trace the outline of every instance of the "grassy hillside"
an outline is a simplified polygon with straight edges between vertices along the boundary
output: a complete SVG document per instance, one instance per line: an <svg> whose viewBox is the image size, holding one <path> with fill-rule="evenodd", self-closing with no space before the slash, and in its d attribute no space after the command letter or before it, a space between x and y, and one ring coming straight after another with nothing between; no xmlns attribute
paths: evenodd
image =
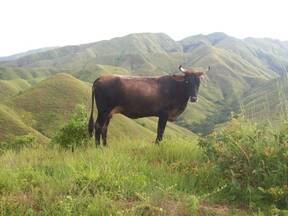
<svg viewBox="0 0 288 216"><path fill-rule="evenodd" d="M246 116L252 120L261 121L266 121L268 120L273 122L277 122L282 120L287 119L288 107L288 83L287 76L284 76L279 79L274 79L263 85L258 86L254 88L248 93L245 96L243 100L243 110Z"/></svg>
<svg viewBox="0 0 288 216"><path fill-rule="evenodd" d="M92 83L94 82L96 78L97 78L101 75L115 74L124 75L128 75L132 73L128 70L120 67L117 67L109 65L102 65L91 63L88 62L82 70L75 72L72 73L73 76L80 80Z"/></svg>
<svg viewBox="0 0 288 216"><path fill-rule="evenodd" d="M61 73L61 71L57 70L57 71L52 69L42 68L36 68L22 67L20 64L19 66L16 62L16 65L12 67L1 67L1 61L0 64L0 79L3 80L22 79L29 80L27 79L40 78L44 78L52 75L57 73Z"/></svg>
<svg viewBox="0 0 288 216"><path fill-rule="evenodd" d="M10 138L10 137L31 134L35 137L38 143L42 143L47 141L47 138L40 133L36 130L24 123L19 115L6 106L2 105L0 105L0 141L6 140Z"/></svg>
<svg viewBox="0 0 288 216"><path fill-rule="evenodd" d="M30 88L34 85L43 80L44 79L46 79L43 77L37 77L39 78L26 79L22 79L20 78L16 79L4 80L0 80L0 93L1 99L5 99L10 98L17 95Z"/></svg>
<svg viewBox="0 0 288 216"><path fill-rule="evenodd" d="M190 52L200 46L212 46L219 49L228 51L232 54L237 55L239 59L245 60L249 64L267 73L272 75L276 73L281 75L283 71L283 67L287 66L287 60L288 48L286 43L278 40L269 39L251 38L247 38L243 40L231 37L223 33L213 33L209 35L199 35L186 38L181 41L185 51ZM281 65L282 63L282 67L279 67ZM279 65L277 67L274 65Z"/></svg>
<svg viewBox="0 0 288 216"><path fill-rule="evenodd" d="M14 95L15 95L21 91L28 89L31 85L28 81L21 79L16 79L14 80L0 80L0 97L4 99L5 98L10 97Z"/></svg>

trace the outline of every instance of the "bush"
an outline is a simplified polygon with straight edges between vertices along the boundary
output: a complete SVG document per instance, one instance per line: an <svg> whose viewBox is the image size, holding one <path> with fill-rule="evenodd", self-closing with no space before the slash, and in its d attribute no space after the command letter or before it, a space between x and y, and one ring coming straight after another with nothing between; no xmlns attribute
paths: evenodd
<svg viewBox="0 0 288 216"><path fill-rule="evenodd" d="M83 105L77 105L73 114L67 125L64 126L56 135L53 139L53 142L58 144L62 147L66 149L71 149L73 152L75 148L83 146L86 146L89 140L89 135L87 131L87 114L86 107Z"/></svg>
<svg viewBox="0 0 288 216"><path fill-rule="evenodd" d="M226 200L228 198L232 201L253 205L266 204L274 205L278 208L288 208L288 137L287 135L288 129L287 125L277 131L266 125L258 125L243 121L234 119L228 127L217 133L215 133L200 141L200 144L210 161L216 164L216 169L227 186L223 191Z"/></svg>
<svg viewBox="0 0 288 216"><path fill-rule="evenodd" d="M0 143L0 150L2 151L11 149L12 150L19 151L21 148L26 147L32 147L35 142L35 138L32 134L28 134L26 135L18 136L14 136L7 139L7 140Z"/></svg>

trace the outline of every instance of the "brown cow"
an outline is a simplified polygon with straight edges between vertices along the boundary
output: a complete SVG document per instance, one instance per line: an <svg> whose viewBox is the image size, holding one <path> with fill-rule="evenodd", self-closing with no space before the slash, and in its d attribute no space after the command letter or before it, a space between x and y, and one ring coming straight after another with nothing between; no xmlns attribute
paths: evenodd
<svg viewBox="0 0 288 216"><path fill-rule="evenodd" d="M93 114L94 97L95 98L98 111L97 120L95 126L95 136L96 146L100 145L100 135L102 135L103 145L106 145L107 129L108 125L113 114L120 113L130 118L137 118L155 116L159 117L156 142L159 143L162 139L167 120L173 121L185 110L189 97L191 102L196 102L198 91L200 84L200 78L204 76L204 71L197 71L190 69L185 69L180 66L179 69L184 75L170 75L155 77L126 76L112 75L102 76L95 80L92 87L92 106L89 124L89 133L92 138L93 134L94 125Z"/></svg>

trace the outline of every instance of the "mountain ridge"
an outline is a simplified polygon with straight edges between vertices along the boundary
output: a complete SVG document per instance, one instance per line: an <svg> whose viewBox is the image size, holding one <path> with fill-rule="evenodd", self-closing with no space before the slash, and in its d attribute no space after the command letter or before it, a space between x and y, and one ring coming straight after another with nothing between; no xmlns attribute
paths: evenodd
<svg viewBox="0 0 288 216"><path fill-rule="evenodd" d="M239 38L234 36L230 36L230 35L223 32L214 32L207 34L202 34L202 33L190 36L187 36L181 39L177 40L174 39L167 34L163 32L140 32L136 33L132 33L122 36L120 36L114 37L110 39L106 39L93 42L85 43L76 45L72 45L56 46L32 49L25 51L21 52L17 52L10 55L6 55L0 56L0 61L3 61L3 59L12 57L20 55L21 58L21 54L31 54L34 52L38 52L47 51L51 49L60 48L77 46L81 45L85 45L89 46L89 45L97 43L103 41L108 41L114 39L120 38L132 35L149 34L160 34L168 36L168 37L177 42L184 40L190 37L203 36L207 36L217 34L222 34L229 37L239 40L245 41L246 40L254 39L259 40L266 40L280 42L286 44L288 47L288 40L281 40L276 38L266 37L256 37L248 36L243 38ZM13 57L12 60L15 60Z"/></svg>
<svg viewBox="0 0 288 216"><path fill-rule="evenodd" d="M16 60L22 57L32 54L36 53L43 52L54 49L58 48L60 48L56 46L54 47L48 47L33 49L26 51L5 56L0 56L0 62L3 61L9 61Z"/></svg>

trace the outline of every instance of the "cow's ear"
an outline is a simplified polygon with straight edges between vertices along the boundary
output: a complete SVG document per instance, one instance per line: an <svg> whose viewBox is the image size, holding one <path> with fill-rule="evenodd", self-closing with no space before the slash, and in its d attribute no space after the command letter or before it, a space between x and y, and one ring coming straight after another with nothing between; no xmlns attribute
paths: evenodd
<svg viewBox="0 0 288 216"><path fill-rule="evenodd" d="M176 74L172 75L172 78L175 80L181 82L179 81L184 81L185 79L186 78L182 75L174 75Z"/></svg>

